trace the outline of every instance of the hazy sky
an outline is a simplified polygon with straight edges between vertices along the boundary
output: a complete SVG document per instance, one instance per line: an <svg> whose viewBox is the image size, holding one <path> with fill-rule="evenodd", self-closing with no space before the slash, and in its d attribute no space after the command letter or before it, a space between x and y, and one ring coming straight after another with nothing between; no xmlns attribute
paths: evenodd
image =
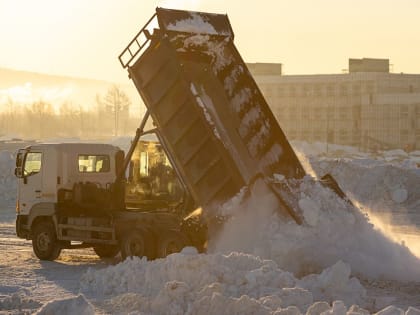
<svg viewBox="0 0 420 315"><path fill-rule="evenodd" d="M394 72L420 73L420 0L261 0L257 1L239 0L170 0L162 1L128 0L0 0L0 67L107 80L123 83L129 83L125 70L120 67L117 56L153 13L156 6L222 13L228 13L235 35L235 42L244 59L249 62L283 62L285 74L339 73L347 67L348 58L390 58Z"/></svg>

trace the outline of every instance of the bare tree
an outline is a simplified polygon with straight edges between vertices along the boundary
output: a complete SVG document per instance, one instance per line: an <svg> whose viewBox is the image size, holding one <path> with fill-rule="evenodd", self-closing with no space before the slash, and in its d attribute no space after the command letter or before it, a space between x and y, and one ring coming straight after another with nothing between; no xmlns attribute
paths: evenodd
<svg viewBox="0 0 420 315"><path fill-rule="evenodd" d="M112 115L114 124L114 136L118 136L120 128L121 122L123 125L123 133L125 133L125 129L126 125L128 119L129 109L131 102L129 98L125 92L117 85L113 85L113 86L109 88L102 102L104 106L106 111Z"/></svg>

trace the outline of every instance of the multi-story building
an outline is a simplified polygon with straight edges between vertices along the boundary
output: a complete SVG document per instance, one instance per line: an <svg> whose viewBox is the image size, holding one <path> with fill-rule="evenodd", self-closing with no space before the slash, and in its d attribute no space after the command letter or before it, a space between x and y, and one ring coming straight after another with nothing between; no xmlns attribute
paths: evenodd
<svg viewBox="0 0 420 315"><path fill-rule="evenodd" d="M282 75L280 63L275 67L271 64L248 64L249 68L272 110L289 139L303 140L311 142L319 141L323 142L357 146L364 150L387 149L399 148L409 150L420 149L420 74L389 73L389 59L363 59L349 59L349 73L320 75Z"/></svg>

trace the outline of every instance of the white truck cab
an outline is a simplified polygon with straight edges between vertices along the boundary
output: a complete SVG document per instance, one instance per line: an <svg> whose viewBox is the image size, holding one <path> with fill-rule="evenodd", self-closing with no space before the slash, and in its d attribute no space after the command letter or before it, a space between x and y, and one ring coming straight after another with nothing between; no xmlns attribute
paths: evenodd
<svg viewBox="0 0 420 315"><path fill-rule="evenodd" d="M180 184L169 166L169 162L157 141L134 141L132 154L124 160L124 152L117 147L108 144L88 143L53 143L32 145L18 151L15 172L18 182L16 232L18 237L31 240L35 255L42 260L55 260L63 249L92 247L99 257L113 257L120 251L123 258L130 256L146 256L150 259L165 256L172 252L181 250L184 246L193 243L191 233L197 235L196 228L183 220L185 210L191 206L188 198L184 198L183 190L178 187ZM124 175L130 162L130 174L128 182ZM197 248L205 243L200 237Z"/></svg>
<svg viewBox="0 0 420 315"><path fill-rule="evenodd" d="M121 151L119 148L108 144L68 143L52 143L48 144L40 144L27 147L18 151L15 174L18 178L17 213L21 215L29 215L34 206L41 203L53 204L57 203L58 193L60 189L65 190L69 190L73 189L73 184L81 182L89 182L94 183L104 188L115 181L116 175L116 154Z"/></svg>

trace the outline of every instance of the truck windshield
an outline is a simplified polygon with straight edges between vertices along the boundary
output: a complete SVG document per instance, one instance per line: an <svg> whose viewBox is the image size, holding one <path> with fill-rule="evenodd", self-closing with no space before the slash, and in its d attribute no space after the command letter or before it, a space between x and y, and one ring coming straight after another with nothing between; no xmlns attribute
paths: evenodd
<svg viewBox="0 0 420 315"><path fill-rule="evenodd" d="M126 192L126 200L127 204L136 205L144 205L144 203L155 201L161 201L169 203L179 203L183 196L183 189L169 160L159 142L147 140L140 140L133 154L131 162L131 174Z"/></svg>
<svg viewBox="0 0 420 315"><path fill-rule="evenodd" d="M30 176L40 172L41 168L42 160L42 153L40 152L28 152L25 159L24 166L24 176Z"/></svg>

